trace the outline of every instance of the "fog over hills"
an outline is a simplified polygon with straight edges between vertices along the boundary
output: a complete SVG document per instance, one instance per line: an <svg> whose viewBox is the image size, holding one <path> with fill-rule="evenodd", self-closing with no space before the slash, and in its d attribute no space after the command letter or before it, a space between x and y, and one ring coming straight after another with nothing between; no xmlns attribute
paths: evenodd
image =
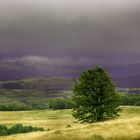
<svg viewBox="0 0 140 140"><path fill-rule="evenodd" d="M78 77L80 73L87 68L97 65L101 65L105 67L119 87L140 87L140 20L140 0L118 0L114 1L110 0L40 0L1 0L0 3L0 80L9 80L40 76L45 77L57 76L64 77Z"/></svg>
<svg viewBox="0 0 140 140"><path fill-rule="evenodd" d="M0 63L0 77L1 81L14 80L19 80L25 78L44 77L48 78L49 77L57 77L74 78L78 78L81 72L82 72L86 69L89 68L89 66L74 65L61 66L55 66L47 64L39 65L40 64L35 65L27 64L20 62L2 62L4 63ZM111 76L118 87L140 87L140 75L139 73L140 69L140 65L138 64L131 64L129 65L104 65L104 67ZM90 68L95 67L91 65Z"/></svg>

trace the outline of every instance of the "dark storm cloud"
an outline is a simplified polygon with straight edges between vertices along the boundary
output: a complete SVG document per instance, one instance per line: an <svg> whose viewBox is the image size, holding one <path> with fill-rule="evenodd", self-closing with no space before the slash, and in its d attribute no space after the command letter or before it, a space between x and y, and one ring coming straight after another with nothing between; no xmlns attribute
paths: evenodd
<svg viewBox="0 0 140 140"><path fill-rule="evenodd" d="M140 2L137 0L118 0L114 1L110 0L19 0L0 0L0 53L1 59L17 59L22 60L26 58L34 58L36 61L35 57L44 62L44 58L55 64L57 62L56 59L63 63L67 62L71 63L74 59L78 63L91 63L95 64L97 63L106 64L123 63L121 64L130 63L139 63L140 57Z"/></svg>

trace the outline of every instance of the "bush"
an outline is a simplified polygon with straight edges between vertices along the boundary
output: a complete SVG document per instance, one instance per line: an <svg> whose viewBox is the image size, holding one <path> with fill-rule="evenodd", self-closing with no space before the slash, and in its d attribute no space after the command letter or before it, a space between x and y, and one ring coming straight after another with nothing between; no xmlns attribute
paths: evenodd
<svg viewBox="0 0 140 140"><path fill-rule="evenodd" d="M8 134L8 130L6 126L4 125L0 125L0 136L4 136Z"/></svg>
<svg viewBox="0 0 140 140"><path fill-rule="evenodd" d="M12 104L8 103L9 104L4 103L2 104L0 104L0 111L19 111L32 110L39 109L40 110L48 108L48 106L43 104L40 105L36 104L30 104L16 103L10 103Z"/></svg>
<svg viewBox="0 0 140 140"><path fill-rule="evenodd" d="M49 108L52 109L56 110L59 109L68 109L72 108L72 106L73 104L71 99L67 99L59 97L55 98L54 98L49 101Z"/></svg>
<svg viewBox="0 0 140 140"><path fill-rule="evenodd" d="M123 105L133 105L140 106L140 95L138 94L132 94L122 93L118 93L120 96L120 104Z"/></svg>
<svg viewBox="0 0 140 140"><path fill-rule="evenodd" d="M0 111L20 111L23 110L21 111L26 110L32 110L32 106L24 104L12 103L14 104L0 104Z"/></svg>
<svg viewBox="0 0 140 140"><path fill-rule="evenodd" d="M138 101L136 101L134 105L139 106L140 106L140 100Z"/></svg>
<svg viewBox="0 0 140 140"><path fill-rule="evenodd" d="M4 136L13 134L24 133L32 132L37 131L44 131L44 129L39 127L25 126L24 126L21 124L17 124L8 129L6 126L2 125L0 125L0 136Z"/></svg>

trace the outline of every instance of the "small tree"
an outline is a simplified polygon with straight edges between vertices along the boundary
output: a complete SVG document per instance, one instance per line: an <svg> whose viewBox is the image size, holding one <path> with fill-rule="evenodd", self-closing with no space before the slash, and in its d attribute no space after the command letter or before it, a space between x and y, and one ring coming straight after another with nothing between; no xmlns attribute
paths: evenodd
<svg viewBox="0 0 140 140"><path fill-rule="evenodd" d="M50 103L48 104L50 109L55 109L53 110L62 109L71 109L73 105L73 103L71 99L69 98L67 98L57 97L52 99L48 102Z"/></svg>
<svg viewBox="0 0 140 140"><path fill-rule="evenodd" d="M55 98L54 98L49 101L49 108L52 109L56 110L59 109L65 109L65 100L63 98L59 97Z"/></svg>
<svg viewBox="0 0 140 140"><path fill-rule="evenodd" d="M121 110L118 108L119 104L119 96L115 91L115 87L112 80L102 67L96 67L98 68L90 69L88 70L82 73L81 73L80 77L78 81L75 81L75 84L73 90L73 97L74 105L73 112L73 116L82 122L86 122L93 123L91 122L101 121L114 118L119 116L117 111Z"/></svg>

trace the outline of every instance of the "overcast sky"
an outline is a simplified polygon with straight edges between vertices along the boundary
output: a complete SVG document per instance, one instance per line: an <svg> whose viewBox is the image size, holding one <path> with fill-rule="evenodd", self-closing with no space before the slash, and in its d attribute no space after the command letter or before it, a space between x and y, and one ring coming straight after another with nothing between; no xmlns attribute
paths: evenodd
<svg viewBox="0 0 140 140"><path fill-rule="evenodd" d="M121 64L140 63L140 0L0 0L0 61L13 61L15 60L31 62L48 63L59 64L84 64L82 65L90 64L88 65L97 64Z"/></svg>

